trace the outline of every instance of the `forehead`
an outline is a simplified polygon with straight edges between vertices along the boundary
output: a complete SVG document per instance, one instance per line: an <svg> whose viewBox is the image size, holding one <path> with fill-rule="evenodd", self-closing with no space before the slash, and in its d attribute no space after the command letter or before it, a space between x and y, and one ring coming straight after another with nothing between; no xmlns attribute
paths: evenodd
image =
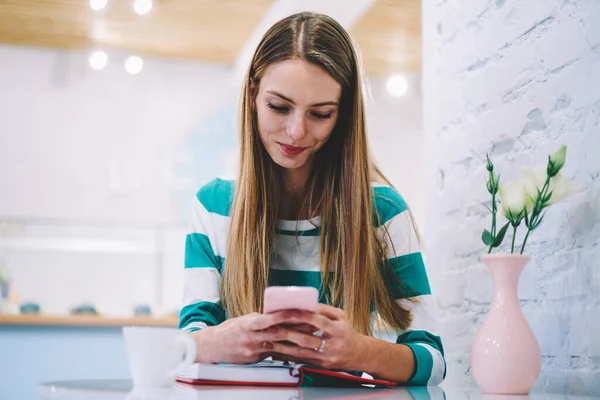
<svg viewBox="0 0 600 400"><path fill-rule="evenodd" d="M328 101L338 101L341 94L341 85L324 69L316 65L297 59L292 59L277 63L269 67L261 79L259 91L264 92L271 90L276 91L293 100L298 104L311 104Z"/></svg>

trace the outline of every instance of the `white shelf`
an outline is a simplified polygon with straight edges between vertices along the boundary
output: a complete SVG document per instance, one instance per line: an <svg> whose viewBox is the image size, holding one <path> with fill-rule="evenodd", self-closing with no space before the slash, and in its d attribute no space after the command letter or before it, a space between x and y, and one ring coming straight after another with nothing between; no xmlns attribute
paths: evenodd
<svg viewBox="0 0 600 400"><path fill-rule="evenodd" d="M43 237L0 237L0 249L17 250L50 251L60 251L86 253L148 254L152 255L158 253L156 243L152 242L102 239L57 238Z"/></svg>

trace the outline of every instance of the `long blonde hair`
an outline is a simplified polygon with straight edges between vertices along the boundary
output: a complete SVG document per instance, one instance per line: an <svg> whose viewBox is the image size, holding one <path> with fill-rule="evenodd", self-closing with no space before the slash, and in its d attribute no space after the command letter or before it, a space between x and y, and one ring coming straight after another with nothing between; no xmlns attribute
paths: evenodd
<svg viewBox="0 0 600 400"><path fill-rule="evenodd" d="M231 222L221 290L221 301L230 317L234 317L262 311L264 291L268 284L269 272L275 246L276 228L283 187L281 168L273 162L260 140L256 114L252 107L253 86L258 86L265 71L271 65L289 59L299 59L323 68L342 86L339 108L339 119L329 139L315 155L314 167L307 183L309 192L303 210L320 211L320 266L322 278L322 288L329 304L343 308L354 328L361 333L371 335L371 306L382 320L394 328L404 329L411 323L411 314L392 299L385 284L384 276L390 276L391 266L386 261L387 250L383 238L378 237L374 222L379 218L373 206L371 181L387 181L372 161L368 149L360 68L357 56L348 33L333 19L324 15L304 12L284 18L268 30L257 47L243 85L240 100L240 166L231 213Z"/></svg>

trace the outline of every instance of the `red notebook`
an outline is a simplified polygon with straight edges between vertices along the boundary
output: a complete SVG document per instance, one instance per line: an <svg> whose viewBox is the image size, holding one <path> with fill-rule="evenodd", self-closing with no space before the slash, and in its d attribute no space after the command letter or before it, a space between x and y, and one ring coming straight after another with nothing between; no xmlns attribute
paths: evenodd
<svg viewBox="0 0 600 400"><path fill-rule="evenodd" d="M203 385L263 386L290 387L297 387L302 385L307 376L324 379L336 386L397 386L395 382L374 379L367 377L359 377L343 372L339 372L316 368L301 364L287 365L282 362L266 360L258 363L246 365L228 364L194 364L178 376L177 380L185 383Z"/></svg>

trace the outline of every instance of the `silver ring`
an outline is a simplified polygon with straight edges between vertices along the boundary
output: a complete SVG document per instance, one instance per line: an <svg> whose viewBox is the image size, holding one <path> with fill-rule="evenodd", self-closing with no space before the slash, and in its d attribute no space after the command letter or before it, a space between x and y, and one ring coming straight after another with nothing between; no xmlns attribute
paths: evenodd
<svg viewBox="0 0 600 400"><path fill-rule="evenodd" d="M319 348L315 348L315 351L318 351L319 353L323 353L325 345L325 339L321 338L321 344Z"/></svg>
<svg viewBox="0 0 600 400"><path fill-rule="evenodd" d="M323 330L318 330L314 332L311 334L313 335L321 338L323 336L324 332Z"/></svg>

